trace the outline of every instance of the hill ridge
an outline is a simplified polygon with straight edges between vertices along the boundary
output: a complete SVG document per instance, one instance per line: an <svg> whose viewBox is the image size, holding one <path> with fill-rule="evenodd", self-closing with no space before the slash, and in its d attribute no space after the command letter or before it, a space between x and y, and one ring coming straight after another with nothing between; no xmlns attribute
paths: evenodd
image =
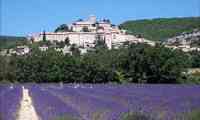
<svg viewBox="0 0 200 120"><path fill-rule="evenodd" d="M151 40L158 41L162 41L167 39L178 35L184 32L189 32L194 30L195 29L200 29L200 16L198 17L182 17L164 18L145 19L139 20L130 20L126 21L121 24L120 25L121 28L128 30L128 33L133 34L135 35L140 34L144 37Z"/></svg>

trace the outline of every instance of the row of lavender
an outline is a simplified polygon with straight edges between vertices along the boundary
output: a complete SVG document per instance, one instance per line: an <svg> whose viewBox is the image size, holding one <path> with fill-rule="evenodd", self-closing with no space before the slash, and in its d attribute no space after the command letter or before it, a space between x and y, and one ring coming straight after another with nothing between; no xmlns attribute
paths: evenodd
<svg viewBox="0 0 200 120"><path fill-rule="evenodd" d="M22 98L22 89L20 85L0 85L0 120L16 120L17 116L17 113L20 106L20 102Z"/></svg>
<svg viewBox="0 0 200 120"><path fill-rule="evenodd" d="M60 85L62 86L51 84L43 85L32 85L26 86L30 89L30 94L34 102L34 105L38 114L42 120L55 120L57 117L62 116L83 120L120 120L121 116L125 113L132 112L138 112L149 116L155 119L170 120L182 116L183 113L187 113L193 110L200 109L200 86L174 85L89 85L91 84L83 85L72 84L70 85Z"/></svg>

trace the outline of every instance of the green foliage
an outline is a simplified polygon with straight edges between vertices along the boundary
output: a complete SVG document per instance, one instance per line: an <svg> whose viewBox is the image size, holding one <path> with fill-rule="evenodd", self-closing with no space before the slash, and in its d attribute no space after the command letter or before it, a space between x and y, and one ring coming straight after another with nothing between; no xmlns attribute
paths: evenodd
<svg viewBox="0 0 200 120"><path fill-rule="evenodd" d="M66 37L64 43L65 41L65 43L68 47L70 45L70 41L69 37Z"/></svg>
<svg viewBox="0 0 200 120"><path fill-rule="evenodd" d="M103 49L108 49L107 45L106 44L104 39L102 38L100 37L102 36L97 35L97 40L95 42L95 47L94 47L96 51L101 51Z"/></svg>
<svg viewBox="0 0 200 120"><path fill-rule="evenodd" d="M56 52L51 46L46 52L42 52L38 49L38 45L31 46L32 52L26 56L22 56L2 57L0 60L0 81L7 80L13 82L17 81L20 82L36 82L40 83L47 82L53 82L76 83L188 83L189 79L183 77L183 73L186 69L190 67L190 59L189 55L184 53L180 51L169 49L159 45L153 47L143 44L133 44L128 46L122 47L118 49L111 49L113 50L104 49L91 51L81 56L79 51L76 45L72 45L72 55L65 54L64 56L62 52Z"/></svg>
<svg viewBox="0 0 200 120"><path fill-rule="evenodd" d="M191 58L192 66L194 68L200 68L200 52L196 51L191 52L189 53Z"/></svg>
<svg viewBox="0 0 200 120"><path fill-rule="evenodd" d="M59 41L61 42L56 42L56 46L59 48L64 48L65 46L65 42L63 41Z"/></svg>
<svg viewBox="0 0 200 120"><path fill-rule="evenodd" d="M186 77L180 81L180 83L185 84L195 84L200 85L200 76L190 75L186 75L188 76L184 76Z"/></svg>
<svg viewBox="0 0 200 120"><path fill-rule="evenodd" d="M70 32L70 31L69 27L65 24L60 25L58 28L56 28L55 32Z"/></svg>
<svg viewBox="0 0 200 120"><path fill-rule="evenodd" d="M130 112L132 113L127 113L122 116L121 119L122 120L154 120L152 118L148 116L143 113L142 113Z"/></svg>
<svg viewBox="0 0 200 120"><path fill-rule="evenodd" d="M116 82L121 83L126 83L126 80L123 72L119 71L115 71L115 78Z"/></svg>
<svg viewBox="0 0 200 120"><path fill-rule="evenodd" d="M28 44L28 42L26 38L25 37L21 37L7 36L0 36L0 49L7 49L14 48L19 45L24 45Z"/></svg>
<svg viewBox="0 0 200 120"><path fill-rule="evenodd" d="M72 44L70 48L70 50L71 50L73 55L78 56L80 55L80 51L77 45L76 44Z"/></svg>
<svg viewBox="0 0 200 120"><path fill-rule="evenodd" d="M53 119L56 120L79 120L77 119L76 119L68 115L67 115Z"/></svg>
<svg viewBox="0 0 200 120"><path fill-rule="evenodd" d="M51 46L53 44L49 41L39 41L39 42L31 44L33 46ZM45 38L44 37L44 39L45 39Z"/></svg>
<svg viewBox="0 0 200 120"><path fill-rule="evenodd" d="M50 49L46 52L42 52L36 49L34 50L33 50L32 54L29 55L25 57L22 57L18 58L17 71L18 77L17 75L17 80L21 82L40 82L38 83L45 82L58 82L63 80L64 78L63 79L64 74L62 70L61 71L62 66L62 62L60 62L60 58L62 61L63 57L62 53L57 52L52 49Z"/></svg>
<svg viewBox="0 0 200 120"><path fill-rule="evenodd" d="M90 81L87 82L93 81L91 82L93 83L101 83L112 82L114 79L114 67L113 69L112 64L114 60L112 54L112 52L108 50L102 50L98 52L92 52L87 54L83 57L83 61L84 69L86 73L85 79Z"/></svg>
<svg viewBox="0 0 200 120"><path fill-rule="evenodd" d="M180 77L183 71L185 67L186 69L189 63L187 63L187 56L183 53L178 51L174 51L170 49L166 48L162 46L151 47L146 45L131 45L129 49L128 57L129 55L129 57L127 61L128 65L125 69L127 69L127 76L129 76L131 81L133 82L140 83L176 83L177 81ZM182 60L185 59L185 61Z"/></svg>
<svg viewBox="0 0 200 120"><path fill-rule="evenodd" d="M13 56L9 57L4 57L0 56L0 80L1 84L3 82L15 82L16 80L16 70L15 72L16 68L16 63L15 59L16 60Z"/></svg>
<svg viewBox="0 0 200 120"><path fill-rule="evenodd" d="M200 110L195 110L197 111L192 111L189 115L189 116L188 120L199 120L200 118Z"/></svg>
<svg viewBox="0 0 200 120"><path fill-rule="evenodd" d="M140 34L144 37L150 40L156 40L154 41L164 40L171 37L178 35L184 32L191 32L192 30L197 28L200 29L200 17L189 17L187 18L164 18L148 20L144 20L128 21L120 25L121 28L128 30L128 34L129 33L137 35Z"/></svg>
<svg viewBox="0 0 200 120"><path fill-rule="evenodd" d="M200 120L200 110L198 109L194 110L190 111L192 112L186 112L181 114L177 116L175 120Z"/></svg>
<svg viewBox="0 0 200 120"><path fill-rule="evenodd" d="M46 33L47 32L43 31L43 40L42 38L43 42L46 42L47 41L46 37Z"/></svg>

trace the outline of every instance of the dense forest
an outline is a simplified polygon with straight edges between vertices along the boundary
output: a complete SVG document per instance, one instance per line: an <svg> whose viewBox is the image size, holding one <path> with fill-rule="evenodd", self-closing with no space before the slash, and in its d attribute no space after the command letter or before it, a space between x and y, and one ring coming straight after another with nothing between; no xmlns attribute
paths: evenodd
<svg viewBox="0 0 200 120"><path fill-rule="evenodd" d="M101 46L97 47L93 50L81 56L78 51L74 49L73 55L68 54L64 55L60 52L56 52L53 48L45 52L41 52L37 47L33 47L31 54L23 56L9 56L0 58L0 82L35 82L39 83L52 82L77 83L193 83L191 82L199 83L200 81L199 79L195 79L195 81L185 72L187 68L196 67L200 66L199 63L199 58L196 53L194 54L187 54L180 51L166 48L160 45L153 47L143 44L132 44L128 46L122 46L121 48L109 50L105 47ZM196 56L197 57L193 57L192 55Z"/></svg>
<svg viewBox="0 0 200 120"><path fill-rule="evenodd" d="M184 32L190 32L195 29L200 29L200 17L188 17L186 18L165 18L155 19L149 20L151 19L142 20L128 21L121 24L120 27L124 29L128 30L128 33L136 35L141 35L146 38L150 40L160 41L160 40L162 41L168 38L170 38L179 35Z"/></svg>

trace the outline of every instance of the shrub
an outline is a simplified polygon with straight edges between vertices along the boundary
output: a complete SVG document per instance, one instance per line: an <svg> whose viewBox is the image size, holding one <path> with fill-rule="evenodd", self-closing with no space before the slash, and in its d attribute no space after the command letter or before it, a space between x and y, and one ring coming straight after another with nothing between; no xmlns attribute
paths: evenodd
<svg viewBox="0 0 200 120"><path fill-rule="evenodd" d="M200 110L194 110L188 113L185 113L181 115L179 115L181 116L175 119L176 120L200 120Z"/></svg>
<svg viewBox="0 0 200 120"><path fill-rule="evenodd" d="M129 112L131 113L127 113L122 116L121 120L154 120L154 119L150 117L150 116L143 113L135 112Z"/></svg>
<svg viewBox="0 0 200 120"><path fill-rule="evenodd" d="M77 120L79 119L75 119L75 118L68 115L64 115L66 116L62 116L55 119L56 120Z"/></svg>

